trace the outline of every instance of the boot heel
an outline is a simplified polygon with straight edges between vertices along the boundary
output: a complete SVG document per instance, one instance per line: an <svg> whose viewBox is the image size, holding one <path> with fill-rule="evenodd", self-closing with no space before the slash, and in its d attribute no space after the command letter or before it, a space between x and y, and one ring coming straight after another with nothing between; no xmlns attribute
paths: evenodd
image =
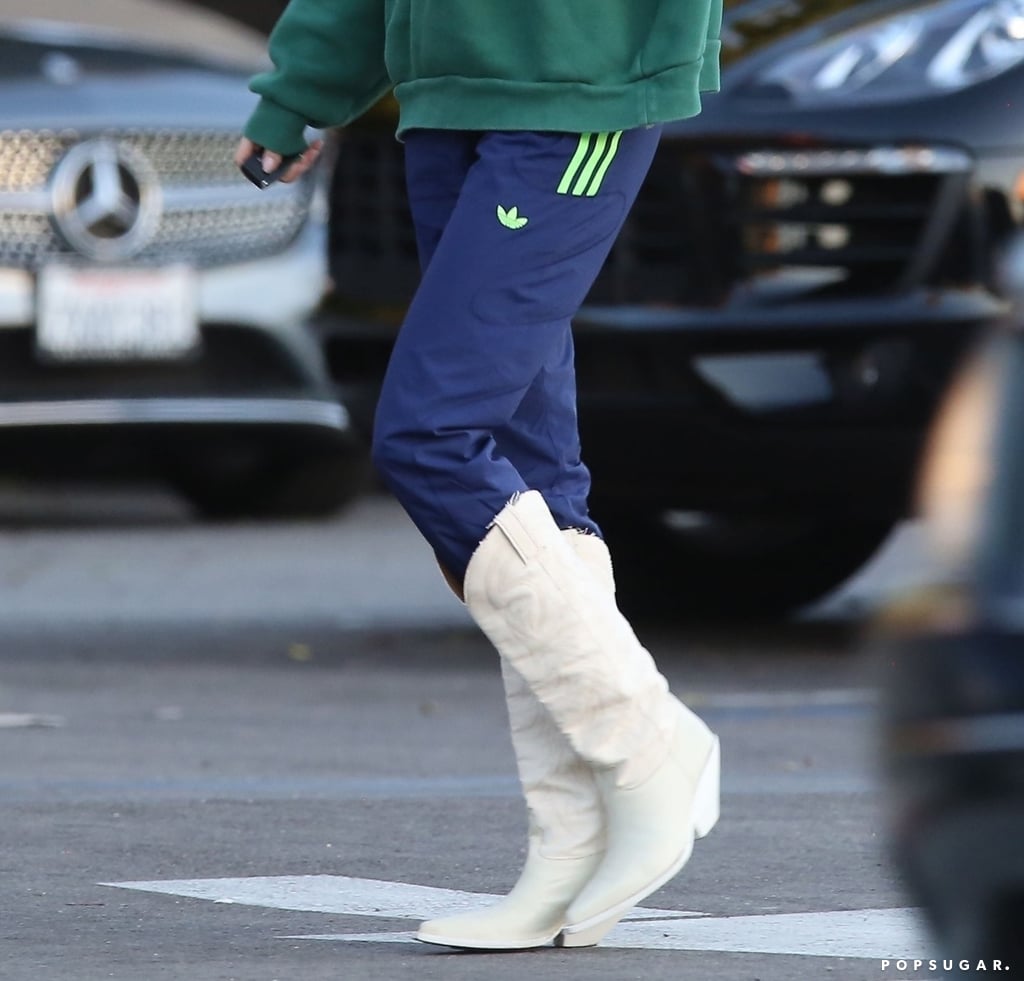
<svg viewBox="0 0 1024 981"><path fill-rule="evenodd" d="M697 784L693 806L693 817L694 833L696 838L703 838L713 829L719 818L720 812L720 749L719 738L715 736L710 755Z"/></svg>
<svg viewBox="0 0 1024 981"><path fill-rule="evenodd" d="M608 917L600 922L577 932L569 933L563 930L555 939L554 946L568 948L578 948L596 946L619 921L623 914L618 913Z"/></svg>

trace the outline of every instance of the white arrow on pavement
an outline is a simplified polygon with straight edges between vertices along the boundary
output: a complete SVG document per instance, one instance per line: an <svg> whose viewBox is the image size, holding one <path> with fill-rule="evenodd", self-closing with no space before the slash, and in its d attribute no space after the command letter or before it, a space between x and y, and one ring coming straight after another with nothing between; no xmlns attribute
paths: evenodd
<svg viewBox="0 0 1024 981"><path fill-rule="evenodd" d="M231 903L288 910L389 918L425 919L482 907L501 896L381 880L331 875L307 875L303 876L284 876L100 883L101 885L201 899L222 903ZM637 908L631 917L699 917L704 914L693 912Z"/></svg>
<svg viewBox="0 0 1024 981"><path fill-rule="evenodd" d="M798 955L876 959L927 959L935 957L914 910L899 908L722 917L709 917L699 912L643 908L637 908L602 941L603 947ZM106 886L188 897L216 902L332 914L421 920L474 908L498 900L498 896L390 881L328 875L314 875L101 883ZM411 943L414 938L410 931L362 934L322 934L282 938L344 942Z"/></svg>

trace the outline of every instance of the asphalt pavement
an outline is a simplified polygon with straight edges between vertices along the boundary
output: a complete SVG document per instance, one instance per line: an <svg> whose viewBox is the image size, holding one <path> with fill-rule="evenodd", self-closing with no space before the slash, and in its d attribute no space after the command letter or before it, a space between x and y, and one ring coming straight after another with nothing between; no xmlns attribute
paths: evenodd
<svg viewBox="0 0 1024 981"><path fill-rule="evenodd" d="M0 977L7 981L228 981L319 981L323 979L519 979L785 981L938 978L927 962L932 949L889 866L874 738L876 693L885 671L859 650L864 614L893 587L921 581L928 573L915 528L904 532L867 574L800 622L759 630L640 625L640 631L676 690L721 734L725 767L723 819L682 874L654 895L595 950L458 954L410 940L418 920L508 891L522 862L526 823L508 739L496 657L443 586L427 551L391 500L375 496L328 524L206 526L195 522L176 500L159 495L0 492Z"/></svg>

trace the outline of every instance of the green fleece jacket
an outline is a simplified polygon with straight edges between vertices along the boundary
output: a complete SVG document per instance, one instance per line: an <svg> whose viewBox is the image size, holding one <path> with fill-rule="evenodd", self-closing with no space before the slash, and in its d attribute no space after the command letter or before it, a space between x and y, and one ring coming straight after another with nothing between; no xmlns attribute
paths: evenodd
<svg viewBox="0 0 1024 981"><path fill-rule="evenodd" d="M621 130L693 116L700 112L700 92L717 90L722 0L291 0L269 40L273 70L252 79L251 89L262 97L244 132L256 143L284 154L302 150L304 126L329 127L349 123L393 87L400 110L398 134L413 128L587 132Z"/></svg>

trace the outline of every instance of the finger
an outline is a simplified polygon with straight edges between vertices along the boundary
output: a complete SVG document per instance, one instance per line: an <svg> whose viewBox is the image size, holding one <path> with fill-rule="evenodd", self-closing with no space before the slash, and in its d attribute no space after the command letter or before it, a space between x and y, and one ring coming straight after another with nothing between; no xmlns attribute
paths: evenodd
<svg viewBox="0 0 1024 981"><path fill-rule="evenodd" d="M280 154L267 150L269 151L265 151L261 159L261 165L265 173L271 173L279 167L283 159Z"/></svg>
<svg viewBox="0 0 1024 981"><path fill-rule="evenodd" d="M281 178L281 183L291 183L299 179L308 171L309 167L306 163L301 160L291 165Z"/></svg>
<svg viewBox="0 0 1024 981"><path fill-rule="evenodd" d="M309 171L315 164L320 154L320 146L314 144L295 162L281 178L282 182L287 183L293 182L301 177Z"/></svg>
<svg viewBox="0 0 1024 981"><path fill-rule="evenodd" d="M243 137L240 141L235 152L234 161L237 166L241 166L252 154L256 148L254 143L247 138Z"/></svg>

